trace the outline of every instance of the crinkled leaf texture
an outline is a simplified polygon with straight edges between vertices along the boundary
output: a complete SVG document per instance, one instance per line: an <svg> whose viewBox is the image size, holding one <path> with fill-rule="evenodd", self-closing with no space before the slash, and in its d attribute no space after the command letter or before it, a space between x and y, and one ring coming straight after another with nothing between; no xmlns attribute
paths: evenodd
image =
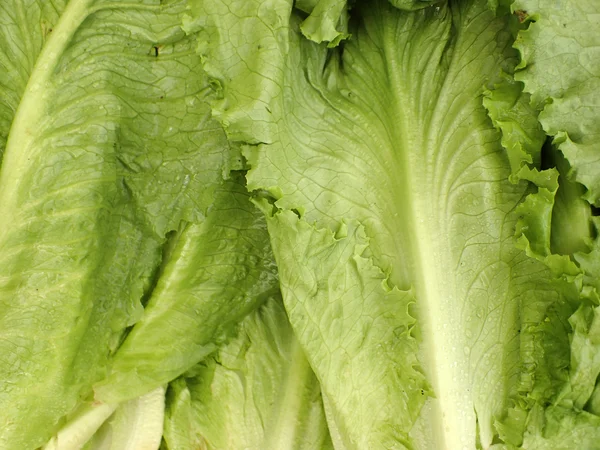
<svg viewBox="0 0 600 450"><path fill-rule="evenodd" d="M171 384L168 391L164 438L169 450L188 450L197 448L216 449L312 450L317 449L332 449L328 431L318 382L289 324L280 296L276 294L241 322L237 335L214 355Z"/></svg>
<svg viewBox="0 0 600 450"><path fill-rule="evenodd" d="M161 272L141 319L133 328L111 361L109 377L94 387L96 399L110 403L118 403L143 394L176 378L206 357L228 338L232 328L278 288L276 269L263 214L250 202L242 174L238 173L216 191L215 202L204 221L199 224L189 224L174 240L172 248L164 258Z"/></svg>
<svg viewBox="0 0 600 450"><path fill-rule="evenodd" d="M79 0L66 3L59 1L2 2L0 28L0 146L4 152L0 181L0 448L21 450L38 448L60 427L60 419L91 393L91 385L105 375L108 357L118 347L124 329L137 321L143 312L142 300L150 291L161 260L167 234L179 228L181 221L199 222L212 202L215 189L221 184L223 168L230 162L229 147L221 127L211 118L206 96L212 94L196 53L196 37L184 35L180 25L185 2L135 1L120 3L97 0Z"/></svg>
<svg viewBox="0 0 600 450"><path fill-rule="evenodd" d="M516 82L509 76L487 93L486 104L493 122L503 133L503 143L511 162L513 183L529 182L531 192L517 210L520 216L516 229L518 244L532 257L544 263L557 279L553 282L569 288L570 301L559 308L553 308L541 324L521 330L521 340L528 342L528 357L523 359L523 370L517 395L511 400L516 404L498 426L503 439L509 444L529 449L596 448L598 441L597 379L600 372L598 361L598 254L597 221L592 216L590 202L595 202L596 182L593 177L600 173L600 164L592 156L600 150L597 143L592 142L599 117L598 110L594 105L594 93L588 94L589 85L597 84L597 64L588 62L589 52L594 53L599 41L598 29L586 23L595 20L594 5L584 0L567 5L529 1L514 2L513 8L526 28L519 32L515 46L520 52L521 60L514 75ZM555 139L542 145L545 135L542 130Z"/></svg>
<svg viewBox="0 0 600 450"><path fill-rule="evenodd" d="M540 119L545 131L555 139L571 166L574 178L587 187L586 199L600 207L600 143L600 32L600 5L596 0L558 1L548 2L540 0L517 0L512 6L514 10L525 11L528 17L535 20L526 31L520 32L515 45L521 55L521 71L516 73L516 78L525 83L525 90L531 94L533 103L542 107Z"/></svg>
<svg viewBox="0 0 600 450"><path fill-rule="evenodd" d="M567 280L554 278L553 270L515 245L514 234L521 202L529 192L526 183L510 183L511 167L519 160L508 157L482 103L482 94L517 63L509 19L495 16L486 2L466 0L412 12L401 11L382 1L356 3L349 31L353 37L341 48L332 50L305 40L289 0L253 1L193 0L185 29L204 36L198 50L221 98L212 103L215 118L221 121L230 139L244 143L249 166L248 187L260 193L279 269L284 303L294 330L320 382L332 438L336 448L489 448L504 432L501 421L508 417L519 420L514 401L533 376L558 389L569 365L569 318L579 306L579 290ZM544 141L542 132L523 106L523 125L535 146Z"/></svg>
<svg viewBox="0 0 600 450"><path fill-rule="evenodd" d="M291 211L278 213L268 221L280 272L282 294L286 299L290 320L296 327L323 385L329 388L323 393L330 421L339 432L332 437L337 447L345 448L351 445L348 430L360 428L373 430L375 436L365 436L360 439L378 440L384 445L392 447L400 442L408 443L397 430L398 424L405 429L411 428L410 417L416 417L426 398L428 387L423 375L418 371L417 344L411 333L415 322L408 312L414 300L412 292L389 287L384 273L363 255L368 242L362 227L355 222L344 224L334 233L326 229L317 229L301 220ZM368 416L363 414L349 415L341 411L360 411L364 409L371 412ZM393 386L403 386L403 393L394 392ZM370 389L369 395L356 396L356 391L363 392ZM391 370L391 367L405 367L403 371ZM373 352L378 352L378 358L373 358ZM321 340L327 343L328 347L321 345Z"/></svg>
<svg viewBox="0 0 600 450"><path fill-rule="evenodd" d="M50 35L64 8L66 1L62 0L25 2L21 0L2 1L0 10L3 20L0 30L0 87L0 158L3 153L10 126L36 61L46 41Z"/></svg>
<svg viewBox="0 0 600 450"><path fill-rule="evenodd" d="M590 204L599 205L600 147L597 138L600 134L599 82L600 70L600 34L597 30L600 16L600 5L593 1L579 0L568 4L561 2L546 3L533 0L518 0L511 7L529 20L534 19L525 30L520 31L515 46L522 57L514 78L524 83L524 91L530 94L532 106L539 111L539 120L545 132L553 138L550 161L558 180L545 185L538 179L530 180L540 187L540 196L546 195L546 216L553 222L544 228L553 235L536 247L545 247L545 252L567 255L579 264L574 273L582 273L585 284L598 288L598 243L594 241L598 233L598 227L591 215ZM567 272L574 274L573 265ZM554 203L552 197L555 192L556 196Z"/></svg>
<svg viewBox="0 0 600 450"><path fill-rule="evenodd" d="M165 397L165 387L160 387L149 393L119 405L114 404L82 403L74 413L69 415L67 424L44 446L42 450L119 450L158 449L162 438Z"/></svg>
<svg viewBox="0 0 600 450"><path fill-rule="evenodd" d="M349 15L348 10L348 6L346 0L320 0L314 5L310 5L309 15L300 26L302 33L308 38L318 43L326 41L328 45L333 47L339 44L342 40L346 39L350 36L347 31Z"/></svg>
<svg viewBox="0 0 600 450"><path fill-rule="evenodd" d="M165 387L160 387L148 393L119 405L111 416L85 445L81 450L154 450L159 448L162 440L165 408Z"/></svg>

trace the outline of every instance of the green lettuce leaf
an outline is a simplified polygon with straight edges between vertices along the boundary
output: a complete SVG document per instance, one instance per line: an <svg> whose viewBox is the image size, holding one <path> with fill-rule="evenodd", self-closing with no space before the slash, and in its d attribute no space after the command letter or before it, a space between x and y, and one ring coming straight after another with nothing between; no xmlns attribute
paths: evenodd
<svg viewBox="0 0 600 450"><path fill-rule="evenodd" d="M584 291L588 286L592 289L587 293L595 304L600 304L600 299L597 297L600 292L600 239L598 236L598 230L600 230L600 216L592 216L590 222L592 229L589 233L592 237L591 242L587 238L585 242L589 247L589 251L580 251L573 254L573 257L583 271ZM589 214L589 209L583 214ZM575 231L580 227L574 227ZM572 221L568 223L572 226ZM573 218L570 215L569 219Z"/></svg>
<svg viewBox="0 0 600 450"><path fill-rule="evenodd" d="M312 7L309 15L300 26L301 31L307 38L319 43L326 41L332 47L338 45L341 41L350 37L347 31L349 18L347 0L320 0L317 4Z"/></svg>
<svg viewBox="0 0 600 450"><path fill-rule="evenodd" d="M600 110L598 106L598 76L600 69L596 55L600 39L597 27L599 6L595 2L579 0L565 9L558 3L518 0L512 7L526 21L533 20L527 29L520 32L515 46L522 56L515 77L524 83L525 91L531 93L531 102L540 112L539 119L546 133L554 138L549 158L559 174L559 185L552 214L552 225L551 252L566 255L576 262L583 279L582 296L594 298L598 304L600 269L597 264L600 257L598 237L598 221L594 216L589 204L598 205L598 189L600 169L600 148L597 137L600 133Z"/></svg>
<svg viewBox="0 0 600 450"><path fill-rule="evenodd" d="M154 450L159 448L162 440L165 406L165 390L163 386L144 395L119 405L115 411L90 440L83 446L81 450Z"/></svg>
<svg viewBox="0 0 600 450"><path fill-rule="evenodd" d="M569 374L568 381L554 402L562 406L582 410L592 395L600 370L600 307L583 303L569 319L572 330Z"/></svg>
<svg viewBox="0 0 600 450"><path fill-rule="evenodd" d="M161 273L140 321L135 325L112 359L109 377L94 387L96 399L110 403L118 403L143 394L176 378L213 352L227 337L233 327L277 289L277 276L264 217L250 201L244 183L243 175L237 174L217 191L215 202L203 223L189 225L178 235L176 243L164 259Z"/></svg>
<svg viewBox="0 0 600 450"><path fill-rule="evenodd" d="M538 119L539 111L530 104L530 96L523 92L523 84L514 80L512 74L503 74L499 82L485 93L484 104L493 123L502 133L502 144L507 152L511 167L510 181L514 183L529 182L529 195L518 207L519 220L516 227L516 236L519 246L525 250L528 255L543 262L558 276L566 276L572 279L581 273L568 254L556 250L558 246L564 251L567 246L577 245L567 241L582 240L580 236L573 237L571 225L582 219L581 214L573 215L579 211L578 199L574 194L564 175L565 171L564 167L555 167L560 156L550 145L544 145L546 136ZM578 228L586 228L586 222L584 221ZM568 219L569 223L560 222Z"/></svg>
<svg viewBox="0 0 600 450"><path fill-rule="evenodd" d="M428 7L438 4L437 8L440 8L444 6L445 0L389 0L390 3L397 8L408 11L417 10Z"/></svg>
<svg viewBox="0 0 600 450"><path fill-rule="evenodd" d="M507 83L502 87L496 86L486 105L495 124L504 133L503 144L508 152L513 170L512 181L527 180L533 183L537 192L529 196L521 208L521 219L516 233L530 255L546 262L558 275L577 276L582 270L572 261L577 259L577 254L589 252L595 233L589 203L584 200L592 201L593 184L583 185L587 180L577 175L580 163L569 150L570 136L584 136L586 140L595 133L588 127L598 115L593 106L589 108L579 106L583 99L591 99L580 88L593 80L585 66L587 39L599 39L583 23L589 17L585 2L578 2L567 11L552 5L541 6L536 2L518 1L512 5L522 25L515 44L522 57L514 77L523 83L514 83L511 94L507 95ZM523 122L523 113L518 118L514 110L506 110L507 104L502 97L520 105L517 109L529 113L528 124L540 123L537 137L542 127L547 134L554 137L553 143L544 145L544 150L523 132L515 129ZM578 63L573 59L577 57L571 50L580 46L582 58ZM588 159L584 169L593 172L597 167ZM573 118L586 129L576 131L572 123ZM552 41L551 47L545 44ZM522 94L523 84L526 92Z"/></svg>
<svg viewBox="0 0 600 450"><path fill-rule="evenodd" d="M543 110L540 114L540 120L547 134L555 137L555 141L571 165L573 178L588 188L585 197L590 203L600 206L600 147L597 140L600 135L600 35L597 30L600 25L600 4L594 0L579 0L571 2L549 2L537 0L517 0L511 7L529 20L533 20L528 29L520 32L515 46L521 54L520 70L514 76L525 84L525 90L532 94L532 102Z"/></svg>
<svg viewBox="0 0 600 450"><path fill-rule="evenodd" d="M43 448L45 450L133 450L141 449L150 450L159 448L162 436L164 411L165 407L165 389L161 387L147 394L119 405L97 404L82 404L75 414L70 416L69 420Z"/></svg>
<svg viewBox="0 0 600 450"><path fill-rule="evenodd" d="M242 322L236 336L213 356L170 384L168 392L164 439L169 450L188 450L194 448L217 449L256 449L273 450L332 449L324 414L318 383L289 325L280 297L275 295Z"/></svg>
<svg viewBox="0 0 600 450"><path fill-rule="evenodd" d="M92 438L96 432L102 425L114 412L118 405L96 404L85 402L68 415L68 422L41 448L44 450L56 450L61 449L70 450L82 448L88 440Z"/></svg>
<svg viewBox="0 0 600 450"><path fill-rule="evenodd" d="M590 119L578 106L585 97L572 77L581 75L580 67L565 71L563 75L549 74L549 70L563 70L565 62L575 63L567 50L560 54L553 51L579 45L587 32L574 23L574 30L564 30L586 7L581 1L564 16L564 11L546 15L535 12L540 8L532 2L516 2L513 7L521 21L536 20L527 30L521 30L516 44L522 58L514 78L523 81L515 83L510 76L488 93L486 104L493 122L503 133L503 144L511 161L513 183L529 181L531 192L518 209L520 216L516 229L518 243L530 256L541 261L550 268L554 275L570 286L569 302L552 308L542 324L521 331L522 349L531 349L523 357L523 369L517 395L513 399L516 405L498 425L503 439L512 445L527 448L593 448L598 439L593 429L597 420L594 394L599 373L596 323L598 258L597 228L589 203L591 190L579 182L586 179L577 176L577 162L565 148L564 132L552 127L574 130L569 121L576 116L583 122ZM542 126L546 133L556 137L542 146ZM588 160L586 170L600 169ZM562 119L555 108L558 104L563 114ZM549 58L557 66L549 66ZM586 113L593 115L593 108Z"/></svg>
<svg viewBox="0 0 600 450"><path fill-rule="evenodd" d="M600 417L582 411L578 412L568 409L557 407L551 407L543 413L540 409L534 409L530 429L526 434L522 449L535 450L568 450L576 448L595 448L600 438Z"/></svg>
<svg viewBox="0 0 600 450"><path fill-rule="evenodd" d="M414 300L413 293L388 286L385 274L369 259L363 256L368 244L364 229L355 222L343 223L335 233L311 226L288 210L269 219L269 228L281 273L282 292L288 306L290 320L300 332L299 337L324 388L323 394L328 410L328 419L338 431L338 437L333 437L337 448L353 448L355 438L359 447L376 444L392 449L400 443L409 447L409 440L400 431L410 429L427 397L431 392L417 358L418 344L412 335L415 322L409 311ZM359 437L355 430L370 430Z"/></svg>
<svg viewBox="0 0 600 450"><path fill-rule="evenodd" d="M0 388L0 449L86 450L227 448L294 449L548 449L597 448L600 437L600 113L600 5L593 0L191 0L27 0L5 0L0 7Z"/></svg>
<svg viewBox="0 0 600 450"><path fill-rule="evenodd" d="M142 302L151 290L169 232L178 229L182 221L199 222L205 215L231 156L222 128L211 118L206 96L212 94L195 50L196 38L184 34L180 27L185 2L138 1L122 3L86 0L69 2L27 2L3 2L0 47L1 80L0 135L7 137L0 179L0 375L4 388L0 390L0 448L21 450L38 448L61 426L61 418L91 393L91 384L104 377L109 356L119 345L124 329L137 321L143 312ZM6 112L17 110L12 118Z"/></svg>
<svg viewBox="0 0 600 450"><path fill-rule="evenodd" d="M490 11L485 1L463 1L410 13L392 8L387 2L358 3L352 11L360 20L351 21L352 38L341 48L331 49L306 41L299 30L301 18L294 16L287 1L247 2L241 14L229 14L225 1L193 0L186 30L206 36L198 50L221 98L213 103L215 117L222 123L230 139L243 142L249 165L248 187L261 193L280 275L284 301L292 326L321 384L332 439L338 448L487 448L498 439L499 423L517 407L532 408L530 403L514 405L532 377L542 378L557 394L569 363L569 318L579 306L579 289L567 280L553 278L553 268L527 257L513 237L521 213L519 205L532 189L524 182L511 183L511 166L521 166L520 157L505 156L500 134L490 121L482 102L483 94L516 65L511 21ZM539 155L544 136L535 117L520 126L531 138L530 147L518 150L534 162ZM523 103L520 115L528 117L528 106ZM245 25L255 20L261 23L249 29Z"/></svg>
<svg viewBox="0 0 600 450"><path fill-rule="evenodd" d="M0 160L5 148L8 131L37 59L60 16L65 7L66 1L62 0L46 1L34 1L26 3L20 0L3 1L0 7L0 13L3 19L0 29L0 90Z"/></svg>

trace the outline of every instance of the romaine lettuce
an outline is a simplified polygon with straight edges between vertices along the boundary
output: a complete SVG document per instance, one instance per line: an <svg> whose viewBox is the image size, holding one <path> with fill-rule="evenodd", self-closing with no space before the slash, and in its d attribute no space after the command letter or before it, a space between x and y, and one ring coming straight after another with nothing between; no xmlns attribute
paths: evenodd
<svg viewBox="0 0 600 450"><path fill-rule="evenodd" d="M139 396L174 379L215 351L220 344L225 342L239 321L277 290L277 276L263 215L251 204L241 175L237 174L217 190L215 201L205 220L199 224L188 224L174 240L173 247L163 258L163 265L157 282L145 307L144 314L131 330L111 360L109 377L95 386L95 399L110 403L119 403Z"/></svg>
<svg viewBox="0 0 600 450"><path fill-rule="evenodd" d="M215 354L170 385L167 402L165 440L170 450L187 450L197 448L286 450L331 449L331 444L324 414L319 385L287 320L280 296L275 296L249 315L241 324L238 334Z"/></svg>
<svg viewBox="0 0 600 450"><path fill-rule="evenodd" d="M542 431L534 427L536 414L550 402L559 403L574 376L582 399L565 410L551 409L547 414L570 416L585 405L597 377L592 336L594 308L577 277L580 268L570 256L553 254L549 247L552 235L554 195L558 189L558 170L540 172L542 144L548 131L538 124L536 105L530 107L511 77L520 56L512 49L517 18L493 13L483 1L459 1L409 13L393 9L385 1L355 4L349 32L353 38L332 51L303 39L302 13L286 22L292 4L283 0L238 3L222 0L192 0L192 16L185 29L203 34L199 48L208 74L216 79L222 97L211 104L231 140L244 142L249 166L248 187L262 192L259 203L267 215L286 308L295 331L320 381L336 448L488 448L513 432L520 437L509 443L520 445L526 423L506 425L520 418L530 426L527 437ZM589 213L578 216L580 229L590 230ZM490 122L481 97L488 91L488 110L497 109ZM580 445L591 445L596 436L579 433ZM503 89L516 98L501 99Z"/></svg>
<svg viewBox="0 0 600 450"><path fill-rule="evenodd" d="M600 220L600 124L600 5L591 0L248 0L6 0L0 4L0 374L0 449L120 450L267 449L600 449Z"/></svg>
<svg viewBox="0 0 600 450"><path fill-rule="evenodd" d="M144 313L143 304L150 300L149 309L155 311L152 293L164 273L173 274L172 266L185 262L164 262L163 254L170 245L179 253L188 235L197 233L191 246L206 245L201 233L207 234L205 217L227 170L240 165L221 128L211 117L206 98L211 92L207 78L203 76L194 36L185 36L180 26L186 2L135 2L122 4L75 0L66 4L59 2L5 2L1 33L2 135L7 137L0 177L0 337L0 448L21 450L40 446L64 424L64 417L84 401L92 400L92 384L107 376L113 353L120 347L126 328L136 323ZM214 251L196 264L207 264L206 271L219 267L219 252L238 266L227 273L243 284L244 276L271 284L273 269L260 264L269 247L260 217L243 204L246 194L238 205L227 204L230 230L218 229L212 234ZM146 391L170 381L202 358L190 346L195 341L190 335L189 357L165 379L145 373L152 382ZM218 308L211 304L213 331L234 320L227 306ZM239 297L239 311L253 308L254 294L246 289ZM245 270L244 260L265 269L256 274ZM242 242L237 256L233 242ZM228 294L219 299L225 304L232 296ZM118 357L111 375L120 367ZM236 228L244 235L236 241ZM185 331L180 321L172 325ZM173 344L165 339L165 351ZM173 241L181 235L179 247Z"/></svg>

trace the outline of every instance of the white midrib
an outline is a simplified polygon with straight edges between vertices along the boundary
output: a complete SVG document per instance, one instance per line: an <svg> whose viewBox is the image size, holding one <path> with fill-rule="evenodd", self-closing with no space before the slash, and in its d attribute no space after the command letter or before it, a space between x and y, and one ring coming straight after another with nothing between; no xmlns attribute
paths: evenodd
<svg viewBox="0 0 600 450"><path fill-rule="evenodd" d="M308 397L306 393L307 385L313 376L311 368L297 339L292 342L291 359L284 382L277 401L279 406L275 411L275 417L265 431L265 441L261 449L266 450L293 450L297 448L300 437L298 433L300 429L299 425L309 417L302 417L303 413L309 412Z"/></svg>
<svg viewBox="0 0 600 450"><path fill-rule="evenodd" d="M457 304L451 300L454 287L449 278L454 271L450 264L443 264L450 259L437 249L433 238L440 237L440 231L429 222L430 217L427 213L434 201L434 193L424 189L432 185L412 176L423 173L423 159L418 158L424 154L425 139L419 137L427 135L418 120L410 120L418 114L410 115L410 93L400 90L405 84L399 75L403 72L397 65L397 56L392 53L394 46L385 45L389 77L393 94L393 109L398 120L393 129L393 142L397 143L396 159L400 164L402 176L398 177L397 198L404 198L404 205L409 214L402 216L403 228L410 237L413 274L419 325L422 331L423 341L421 346L425 355L425 373L433 388L436 398L430 411L434 417L425 417L424 422L430 429L433 448L437 450L470 450L476 447L476 419L469 394L468 363L463 348L457 341L457 332L463 329L456 319Z"/></svg>
<svg viewBox="0 0 600 450"><path fill-rule="evenodd" d="M162 438L165 406L165 387L159 387L148 393L122 404L116 404L84 405L70 421L60 429L52 439L41 450L75 450L80 449L93 438L98 437L98 441L94 440L91 449L98 450L107 448L125 450L155 450L159 448ZM120 421L110 427L110 432L106 428L106 421L111 419L116 410Z"/></svg>
<svg viewBox="0 0 600 450"><path fill-rule="evenodd" d="M128 402L122 406L125 417L125 423L118 424L118 433L114 434L111 448L116 448L122 450L155 450L159 448L162 441L165 406L165 396L166 388L161 386L135 399ZM114 433L115 427L112 428Z"/></svg>
<svg viewBox="0 0 600 450"><path fill-rule="evenodd" d="M76 31L91 11L90 7L94 0L70 0L68 4L45 44L33 68L10 129L0 172L0 204L5 211L12 210L16 205L19 182L29 166L28 161L31 157L36 138L39 134L40 121L48 111L48 106L51 99L50 78L56 68L61 57ZM4 215L2 220L11 220L8 216ZM0 226L0 230L8 227Z"/></svg>

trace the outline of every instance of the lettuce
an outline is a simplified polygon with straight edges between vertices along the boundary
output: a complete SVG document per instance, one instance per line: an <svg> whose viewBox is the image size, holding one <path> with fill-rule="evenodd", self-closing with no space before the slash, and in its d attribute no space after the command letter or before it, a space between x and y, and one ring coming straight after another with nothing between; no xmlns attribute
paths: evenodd
<svg viewBox="0 0 600 450"><path fill-rule="evenodd" d="M332 448L325 420L319 385L289 324L279 295L268 300L242 322L238 334L215 354L172 383L167 401L167 418L165 422L165 440L169 449L216 448L298 449Z"/></svg>
<svg viewBox="0 0 600 450"><path fill-rule="evenodd" d="M598 212L600 207L599 6L592 0L448 0L137 0L119 3L100 0L40 1L6 0L0 7L0 219L0 445L2 449L275 449L546 449L597 448L600 441L600 248Z"/></svg>
<svg viewBox="0 0 600 450"><path fill-rule="evenodd" d="M282 28L292 4L275 0L267 11L263 2L246 2L243 16L229 2L196 1L187 31L199 30L211 44L198 46L207 73L219 82L221 98L212 102L214 116L220 120L230 139L246 143L249 188L263 192L260 204L267 216L283 294L290 320L320 381L330 424L338 431L338 448L455 448L490 447L507 434L506 423L523 408L523 414L557 400L578 363L570 360L579 344L574 321L584 304L578 266L571 256L554 254L550 247L553 218L553 195L558 189L558 171L539 173L546 129L513 77L520 55L512 49L516 20L501 14L498 18L482 2L464 1L407 14L381 2L355 5L352 11L360 18L349 29L352 39L333 51L307 41L301 13ZM587 381L577 380L578 388L588 385L577 408L584 408L598 373L588 355L585 362ZM589 215L583 214L578 227L590 230ZM262 25L245 30L246 16ZM488 105L491 122L481 97L488 91ZM517 43L531 30L521 30ZM266 16L280 10L285 16Z"/></svg>
<svg viewBox="0 0 600 450"><path fill-rule="evenodd" d="M83 405L94 401L93 386L108 376L105 385L118 378L118 388L97 396L110 406L162 386L201 360L246 311L262 301L262 292L274 289L276 279L263 219L247 200L248 195L239 176L223 185L223 173L239 166L239 154L228 143L220 126L211 118L206 98L211 95L209 81L202 73L200 58L195 54L196 38L184 34L180 27L185 2L170 2L163 6L142 3L106 4L101 2L35 3L24 17L25 3L18 1L5 5L8 23L2 26L2 88L8 100L19 100L6 141L0 181L3 224L0 239L0 380L0 448L24 450L41 446ZM171 355L162 367L154 366L154 373L137 373L135 366L148 357L155 362L161 358L148 333ZM168 324L190 340L181 343L180 356L158 333ZM39 20L46 24L42 35L28 34ZM196 324L205 317L214 324L203 333ZM129 342L143 339L143 348L128 350ZM3 102L3 118L15 104ZM120 356L126 351L135 364L123 362ZM157 326L150 316L162 319ZM196 306L188 303L199 297Z"/></svg>

